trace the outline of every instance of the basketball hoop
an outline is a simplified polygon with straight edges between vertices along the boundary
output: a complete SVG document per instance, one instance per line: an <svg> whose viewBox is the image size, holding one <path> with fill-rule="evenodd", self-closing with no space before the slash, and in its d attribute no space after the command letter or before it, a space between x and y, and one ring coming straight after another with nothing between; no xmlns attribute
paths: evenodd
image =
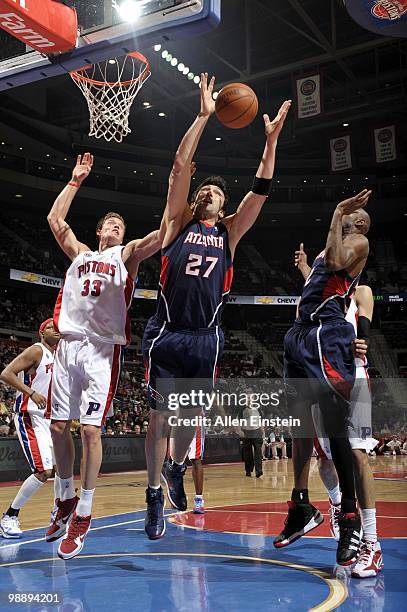
<svg viewBox="0 0 407 612"><path fill-rule="evenodd" d="M116 58L99 62L90 66L86 66L79 70L70 72L72 79L81 90L87 102L90 115L90 128L89 135L98 138L104 138L109 142L113 140L120 143L131 131L129 124L129 116L131 107L139 91L151 74L150 64L146 57L138 52L132 52L121 58Z"/></svg>

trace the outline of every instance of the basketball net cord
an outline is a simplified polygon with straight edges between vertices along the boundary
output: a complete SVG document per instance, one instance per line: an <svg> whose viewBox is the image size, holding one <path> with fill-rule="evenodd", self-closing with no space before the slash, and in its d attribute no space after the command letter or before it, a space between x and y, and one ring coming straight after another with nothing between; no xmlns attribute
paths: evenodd
<svg viewBox="0 0 407 612"><path fill-rule="evenodd" d="M109 142L113 140L120 143L131 131L129 124L129 116L131 107L138 93L151 74L149 62L143 55L136 53L127 54L124 58L116 58L99 62L70 73L73 80L80 89L85 97L87 102L90 116L90 128L89 135L98 138L103 138Z"/></svg>

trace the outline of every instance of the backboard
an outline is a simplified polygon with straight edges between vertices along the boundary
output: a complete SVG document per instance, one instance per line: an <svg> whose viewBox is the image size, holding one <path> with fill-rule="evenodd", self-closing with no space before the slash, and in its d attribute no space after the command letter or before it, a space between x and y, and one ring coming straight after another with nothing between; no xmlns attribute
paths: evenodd
<svg viewBox="0 0 407 612"><path fill-rule="evenodd" d="M198 35L217 26L220 20L221 0L59 0L76 9L78 15L79 33L77 46L73 51L51 58L31 49L4 31L0 29L0 91L8 90L14 87L66 73L96 62L124 55L129 52L140 50L150 45L186 37ZM131 16L135 8L138 15L130 21L126 19L128 13L124 12L124 5L131 8Z"/></svg>

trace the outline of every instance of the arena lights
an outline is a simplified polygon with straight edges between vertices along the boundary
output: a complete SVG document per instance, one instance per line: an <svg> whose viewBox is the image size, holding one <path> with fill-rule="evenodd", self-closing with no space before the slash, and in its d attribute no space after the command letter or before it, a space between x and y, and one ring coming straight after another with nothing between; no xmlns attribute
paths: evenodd
<svg viewBox="0 0 407 612"><path fill-rule="evenodd" d="M118 11L118 13L123 20L131 23L135 21L140 17L141 11L141 7L144 3L143 1L137 2L134 0L125 0L119 4L116 2L113 3L113 7Z"/></svg>
<svg viewBox="0 0 407 612"><path fill-rule="evenodd" d="M153 46L154 52L161 52L161 58L167 62L173 67L177 66L179 73L186 77L190 81L199 86L200 86L200 77L190 70L190 67L183 62L172 56L167 49L162 49L162 44L157 44ZM218 96L218 92L214 92L213 97L215 101Z"/></svg>
<svg viewBox="0 0 407 612"><path fill-rule="evenodd" d="M162 117L166 117L166 114L163 112L161 112L157 114L159 115L157 116Z"/></svg>
<svg viewBox="0 0 407 612"><path fill-rule="evenodd" d="M341 125L343 125L343 127L348 127L349 125L349 123L345 122Z"/></svg>

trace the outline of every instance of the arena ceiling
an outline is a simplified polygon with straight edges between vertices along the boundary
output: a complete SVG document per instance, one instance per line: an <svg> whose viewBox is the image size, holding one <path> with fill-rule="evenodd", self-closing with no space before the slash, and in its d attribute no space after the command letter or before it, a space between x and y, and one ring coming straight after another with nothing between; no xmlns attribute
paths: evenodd
<svg viewBox="0 0 407 612"><path fill-rule="evenodd" d="M260 101L260 115L252 126L243 130L232 130L222 127L214 118L203 139L199 154L246 159L257 157L262 144L262 127L261 112L275 112L283 99L293 97L294 78L317 70L322 74L324 107L323 116L298 123L293 111L280 143L286 161L313 160L317 163L326 156L328 138L343 132L343 122L349 123L352 134L359 140L360 156L367 155L368 138L362 138L362 134L374 124L388 119L400 124L399 138L405 138L407 99L407 41L379 36L362 29L349 17L340 0L222 0L222 23L216 30L197 38L168 43L166 47L171 54L191 67L195 73L206 70L217 77L217 88L232 81L242 81L254 87ZM155 150L172 152L186 127L198 109L199 89L161 58L161 54L150 48L141 50L150 56L153 74L135 103L132 118L133 133L126 139L126 145L134 145ZM1 122L13 121L24 134L32 131L28 118L44 122L40 130L44 144L60 140L63 149L67 148L67 139L54 127L68 129L71 143L83 141L88 125L88 110L81 94L67 75L20 88L0 95ZM150 102L150 108L145 108L141 102ZM167 117L159 117L158 112L164 112ZM112 149L121 149L113 144Z"/></svg>

